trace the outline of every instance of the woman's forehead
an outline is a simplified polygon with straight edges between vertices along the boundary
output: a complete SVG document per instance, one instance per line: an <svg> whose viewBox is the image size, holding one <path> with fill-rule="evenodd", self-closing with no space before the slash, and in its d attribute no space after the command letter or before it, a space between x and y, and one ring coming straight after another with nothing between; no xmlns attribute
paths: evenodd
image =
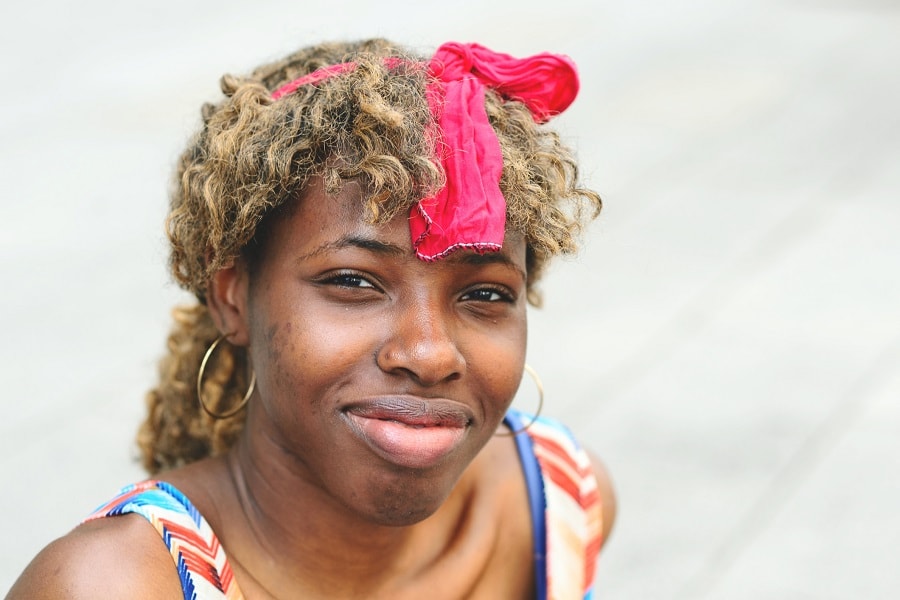
<svg viewBox="0 0 900 600"><path fill-rule="evenodd" d="M336 193L327 193L322 177L312 179L303 192L296 200L297 206L289 211L273 233L294 247L300 258L351 248L355 248L386 256L411 256L415 255L410 228L409 212L405 210L386 222L373 222L363 188L357 181L347 181ZM505 236L502 247L497 253L461 247L435 263L445 261L452 263L466 262L471 264L497 262L509 262L524 267L525 242L523 234L510 230Z"/></svg>

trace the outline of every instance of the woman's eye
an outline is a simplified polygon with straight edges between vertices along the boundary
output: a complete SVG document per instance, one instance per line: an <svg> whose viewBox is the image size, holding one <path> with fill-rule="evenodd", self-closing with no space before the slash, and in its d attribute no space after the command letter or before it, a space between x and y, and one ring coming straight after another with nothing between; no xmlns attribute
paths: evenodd
<svg viewBox="0 0 900 600"><path fill-rule="evenodd" d="M485 302L512 302L512 298L509 294L496 289L488 288L479 288L466 293L462 299L465 300L471 300Z"/></svg>
<svg viewBox="0 0 900 600"><path fill-rule="evenodd" d="M327 278L322 282L329 285L333 285L346 288L376 288L368 279L360 275L351 273L341 273Z"/></svg>

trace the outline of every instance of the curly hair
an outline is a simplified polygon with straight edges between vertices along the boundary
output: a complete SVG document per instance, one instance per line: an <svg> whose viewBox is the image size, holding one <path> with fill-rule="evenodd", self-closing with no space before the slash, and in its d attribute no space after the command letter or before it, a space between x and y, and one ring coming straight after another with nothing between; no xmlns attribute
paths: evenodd
<svg viewBox="0 0 900 600"><path fill-rule="evenodd" d="M220 82L225 99L202 108L202 127L183 154L177 168L166 229L171 246L170 265L175 280L197 297L198 303L173 310L175 324L168 338L168 353L160 363L160 382L147 395L148 414L137 435L144 467L152 473L225 452L235 442L245 422L243 412L230 419L214 419L200 409L195 382L204 353L219 334L206 307L207 284L216 271L253 252L265 234L265 222L290 199L298 197L312 177L323 177L327 194L339 191L343 182L353 180L363 183L366 207L373 222L385 222L441 188L445 178L435 160L434 127L425 92L429 77L424 60L383 39L350 43L334 43L305 48L281 60L259 67L246 77L224 76ZM552 255L575 252L581 227L600 212L601 200L595 192L580 186L575 158L553 130L537 125L525 105L490 92L486 95L486 112L499 140L504 161L500 187L507 203L507 228L525 235L528 301L540 306L536 283ZM239 401L248 383L248 358L245 349L225 344L204 371L203 396L208 407L222 411ZM331 77L274 101L271 90L322 67L352 61L357 67L337 77Z"/></svg>

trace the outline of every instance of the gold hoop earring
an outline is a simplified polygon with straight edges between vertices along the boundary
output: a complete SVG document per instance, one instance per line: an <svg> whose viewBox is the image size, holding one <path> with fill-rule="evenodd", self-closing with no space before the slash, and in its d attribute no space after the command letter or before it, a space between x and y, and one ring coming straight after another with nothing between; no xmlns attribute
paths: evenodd
<svg viewBox="0 0 900 600"><path fill-rule="evenodd" d="M204 400L202 392L202 382L206 366L210 358L220 342L231 334L221 334L210 346L202 359L198 373L196 387L198 400L201 407L207 414L216 419L224 419L232 417L242 410L249 400L255 388L256 378L255 371L251 373L251 378L249 386L241 402L234 408L225 412L219 413L215 412L209 408Z"/></svg>
<svg viewBox="0 0 900 600"><path fill-rule="evenodd" d="M498 432L493 435L501 437L514 437L525 431L535 423L539 417L544 403L544 392L543 385L535 370L526 363L524 365L524 369L532 378L537 388L539 396L538 408L529 422L517 430L509 432Z"/></svg>

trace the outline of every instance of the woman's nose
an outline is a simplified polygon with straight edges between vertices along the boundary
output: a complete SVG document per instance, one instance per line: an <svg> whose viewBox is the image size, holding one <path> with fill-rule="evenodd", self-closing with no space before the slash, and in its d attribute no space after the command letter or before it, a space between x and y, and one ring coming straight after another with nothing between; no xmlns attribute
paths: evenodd
<svg viewBox="0 0 900 600"><path fill-rule="evenodd" d="M448 312L436 302L420 299L400 307L392 320L387 337L376 356L379 367L387 373L404 373L411 377L421 386L431 386L461 377L465 369L465 359L459 348L456 336L458 327Z"/></svg>

